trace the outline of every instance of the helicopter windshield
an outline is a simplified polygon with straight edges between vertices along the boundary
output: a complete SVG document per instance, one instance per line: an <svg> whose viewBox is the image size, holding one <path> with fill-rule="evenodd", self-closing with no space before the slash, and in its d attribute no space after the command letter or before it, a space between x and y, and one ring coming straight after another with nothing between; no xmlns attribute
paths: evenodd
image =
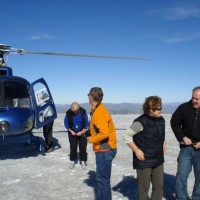
<svg viewBox="0 0 200 200"><path fill-rule="evenodd" d="M0 107L17 107L26 108L30 108L31 105L29 96L29 90L26 83L20 81L12 80L0 80Z"/></svg>

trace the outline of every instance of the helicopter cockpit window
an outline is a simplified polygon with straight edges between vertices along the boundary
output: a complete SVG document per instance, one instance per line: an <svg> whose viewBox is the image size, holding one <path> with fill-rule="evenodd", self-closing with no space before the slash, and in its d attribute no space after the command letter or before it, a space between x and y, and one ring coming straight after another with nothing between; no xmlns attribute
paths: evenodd
<svg viewBox="0 0 200 200"><path fill-rule="evenodd" d="M0 107L15 107L30 108L31 105L30 100L29 90L26 84L26 83L14 80L0 80L0 94L1 92L0 101Z"/></svg>

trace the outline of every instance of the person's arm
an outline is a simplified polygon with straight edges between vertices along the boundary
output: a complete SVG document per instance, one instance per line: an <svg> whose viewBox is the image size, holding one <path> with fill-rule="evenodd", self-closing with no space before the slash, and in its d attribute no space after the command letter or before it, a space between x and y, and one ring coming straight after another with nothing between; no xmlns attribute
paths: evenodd
<svg viewBox="0 0 200 200"><path fill-rule="evenodd" d="M131 142L126 144L132 149L132 150L135 154L137 158L137 159L142 161L145 160L144 154L142 150L140 150L134 142L134 141Z"/></svg>
<svg viewBox="0 0 200 200"><path fill-rule="evenodd" d="M75 134L78 136L82 136L81 135L85 134L85 132L89 129L84 129L86 128L83 129Z"/></svg>
<svg viewBox="0 0 200 200"><path fill-rule="evenodd" d="M95 119L96 123L94 125L93 123L92 129L94 129L89 131L93 131L97 134L88 137L88 142L92 143L99 142L100 142L109 137L109 118L104 115L99 115L97 116L96 117L96 121Z"/></svg>
<svg viewBox="0 0 200 200"><path fill-rule="evenodd" d="M135 123L134 121L128 129L126 129L126 130L123 134L124 142L127 144L131 142L133 142L133 136L143 130L143 127L141 123L137 121Z"/></svg>
<svg viewBox="0 0 200 200"><path fill-rule="evenodd" d="M200 142L196 142L198 143L194 143L193 146L195 149L200 149Z"/></svg>
<svg viewBox="0 0 200 200"><path fill-rule="evenodd" d="M126 130L123 135L124 140L126 144L130 147L135 154L137 158L137 159L142 161L145 160L144 154L142 150L140 150L134 142L133 140L133 136L137 134L143 130L143 127L141 123L137 121L138 122L133 122L129 128L127 129Z"/></svg>
<svg viewBox="0 0 200 200"><path fill-rule="evenodd" d="M71 129L69 127L68 131L73 135L77 135L77 133L76 133Z"/></svg>
<svg viewBox="0 0 200 200"><path fill-rule="evenodd" d="M65 127L69 133L73 134L71 135L76 135L76 133L74 131L69 128L68 117L69 116L65 115L64 122Z"/></svg>
<svg viewBox="0 0 200 200"><path fill-rule="evenodd" d="M171 127L177 140L179 141L177 142L182 142L184 137L185 137L185 136L182 129L181 120L182 117L180 105L173 114L170 121ZM185 138L186 140L188 139L186 138Z"/></svg>
<svg viewBox="0 0 200 200"><path fill-rule="evenodd" d="M85 111L83 118L84 116L85 124L85 125L83 129L77 133L77 136L80 136L84 134L88 131L89 125L87 113Z"/></svg>
<svg viewBox="0 0 200 200"><path fill-rule="evenodd" d="M67 130L69 129L69 127L68 118L66 114L64 120L64 125Z"/></svg>
<svg viewBox="0 0 200 200"><path fill-rule="evenodd" d="M163 147L163 151L165 154L167 150L167 146L165 141L164 140Z"/></svg>
<svg viewBox="0 0 200 200"><path fill-rule="evenodd" d="M89 126L89 122L87 113L85 111L84 116L85 121L85 125L84 129L87 129L88 131Z"/></svg>

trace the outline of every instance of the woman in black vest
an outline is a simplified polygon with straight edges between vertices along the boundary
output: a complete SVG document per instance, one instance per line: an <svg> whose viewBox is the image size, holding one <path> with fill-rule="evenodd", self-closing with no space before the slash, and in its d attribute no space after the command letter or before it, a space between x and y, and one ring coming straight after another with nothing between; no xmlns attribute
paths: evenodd
<svg viewBox="0 0 200 200"><path fill-rule="evenodd" d="M85 169L87 165L86 160L87 162L87 151L86 153L87 145L87 139L85 135L85 134L87 131L89 126L88 117L85 109L82 108L77 102L73 102L71 105L71 107L66 113L65 119L64 120L64 124L68 132L70 147L70 169L74 168L75 166L75 160L77 160L77 148L79 144L80 162L80 163L83 169Z"/></svg>
<svg viewBox="0 0 200 200"><path fill-rule="evenodd" d="M163 177L164 169L163 165L164 161L164 152L166 151L165 138L165 120L161 115L162 105L162 101L160 97L156 96L151 96L146 99L143 105L144 114L135 119L131 126L126 130L123 136L126 144L133 150L133 168L137 170L138 192L138 200L147 200L148 196L148 192L151 182L152 184L152 189L151 200L162 200L163 192Z"/></svg>

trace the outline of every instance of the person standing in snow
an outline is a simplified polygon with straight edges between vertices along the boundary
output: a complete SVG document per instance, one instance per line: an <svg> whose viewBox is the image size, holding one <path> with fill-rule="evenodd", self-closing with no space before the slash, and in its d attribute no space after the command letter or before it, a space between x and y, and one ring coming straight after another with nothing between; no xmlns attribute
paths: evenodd
<svg viewBox="0 0 200 200"><path fill-rule="evenodd" d="M192 90L192 97L190 101L180 105L173 114L170 123L171 123L171 127L173 131L180 146L180 150L177 161L178 163L176 176L175 183L175 191L176 199L189 199L187 189L187 180L191 171L193 166L195 181L192 196L193 200L200 200L200 85Z"/></svg>
<svg viewBox="0 0 200 200"><path fill-rule="evenodd" d="M90 131L91 136L88 137L88 142L93 144L93 149L95 153L96 161L96 177L97 187L96 200L111 200L112 198L110 180L111 176L112 162L117 152L116 130L112 119L110 114L105 106L102 102L103 96L103 90L99 87L92 87L88 95L89 102L91 105L91 112Z"/></svg>
<svg viewBox="0 0 200 200"><path fill-rule="evenodd" d="M88 121L88 117L85 109L81 107L80 106L77 102L73 102L71 105L71 107L66 113L66 115L64 119L64 124L67 130L68 130L68 134L70 146L70 164L69 168L71 169L75 167L75 161L77 158L77 148L79 144L80 162L81 166L84 170L86 168L87 164L87 151L86 153L87 147L87 139L85 135L85 134L88 130L89 123Z"/></svg>
<svg viewBox="0 0 200 200"><path fill-rule="evenodd" d="M165 120L161 115L162 105L162 101L160 97L156 96L149 96L145 101L143 105L144 114L135 119L129 128L125 131L123 135L125 143L132 149L133 153L133 168L136 169L137 174L138 190L138 200L147 200L148 196L148 192L150 187L150 183L152 183L152 189L151 200L162 200L163 192L163 181L164 165L163 167L164 159L164 152L166 151L165 136Z"/></svg>
<svg viewBox="0 0 200 200"><path fill-rule="evenodd" d="M53 121L43 126L43 136L45 140L45 146L44 153L49 153L53 151L54 151L54 145L53 140L54 142L53 135L53 127L54 121ZM52 110L51 106L48 106L43 112L42 116L44 120L46 120L53 115L53 108ZM42 97L42 100L45 100L44 103L47 103L49 96L47 93L44 93Z"/></svg>

